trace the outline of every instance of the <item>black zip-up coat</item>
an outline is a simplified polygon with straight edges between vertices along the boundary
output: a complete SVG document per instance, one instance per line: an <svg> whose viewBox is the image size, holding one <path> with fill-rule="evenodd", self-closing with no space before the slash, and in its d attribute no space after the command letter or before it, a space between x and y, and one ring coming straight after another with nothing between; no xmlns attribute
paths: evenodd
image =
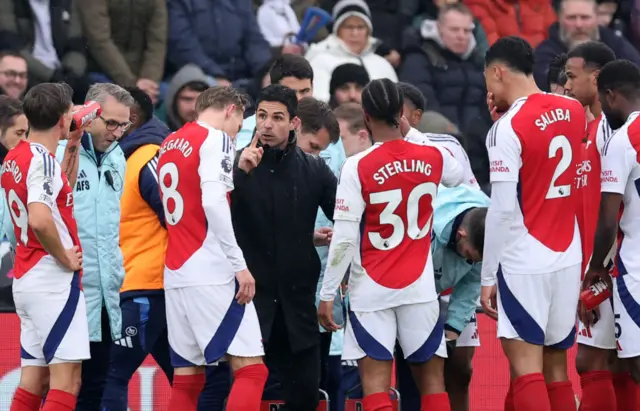
<svg viewBox="0 0 640 411"><path fill-rule="evenodd" d="M264 344L268 344L275 315L283 315L292 351L297 352L311 347L319 343L317 313L315 305L315 295L320 272L320 261L313 243L314 226L319 206L329 219L333 219L337 179L323 160L305 153L295 145L293 137L282 154L271 150L266 151L260 164L248 174L238 168L238 153L234 170L234 189L231 194L231 206L233 223L237 241L242 250L249 269L256 281L256 293L254 301L260 322Z"/></svg>

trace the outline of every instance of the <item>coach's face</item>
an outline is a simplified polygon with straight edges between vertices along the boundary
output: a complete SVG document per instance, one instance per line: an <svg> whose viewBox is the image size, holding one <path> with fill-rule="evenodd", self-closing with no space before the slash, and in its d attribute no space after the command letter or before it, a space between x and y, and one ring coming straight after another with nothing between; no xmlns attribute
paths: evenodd
<svg viewBox="0 0 640 411"><path fill-rule="evenodd" d="M130 108L114 99L110 95L102 105L101 103L102 112L99 118L93 121L89 126L88 130L91 135L94 149L100 152L104 152L110 147L112 143L120 139L130 126Z"/></svg>
<svg viewBox="0 0 640 411"><path fill-rule="evenodd" d="M294 130L299 122L297 117L291 118L287 108L284 104L277 102L263 101L259 103L256 113L256 126L260 136L259 140L262 145L268 147L285 149L289 138L290 132Z"/></svg>
<svg viewBox="0 0 640 411"><path fill-rule="evenodd" d="M457 233L458 238L456 246L457 253L461 256L467 260L474 262L482 262L482 253L474 247L472 246L470 241L469 241L467 232L464 228L460 228Z"/></svg>
<svg viewBox="0 0 640 411"><path fill-rule="evenodd" d="M605 90L598 93L599 98L603 112L610 126L613 130L617 130L625 123L627 119L620 108L625 98L618 92L610 90Z"/></svg>

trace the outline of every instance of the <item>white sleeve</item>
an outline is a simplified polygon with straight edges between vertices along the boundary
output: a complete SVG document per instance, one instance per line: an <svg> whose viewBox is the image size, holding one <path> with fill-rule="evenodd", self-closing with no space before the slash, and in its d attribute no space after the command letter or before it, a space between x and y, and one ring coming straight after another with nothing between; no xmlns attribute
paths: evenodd
<svg viewBox="0 0 640 411"><path fill-rule="evenodd" d="M198 170L201 185L207 182L216 182L221 183L230 191L234 189L233 180L233 164L235 152L234 147L230 138L227 134L219 131L210 131L208 136L200 148L200 162Z"/></svg>
<svg viewBox="0 0 640 411"><path fill-rule="evenodd" d="M452 187L457 186L463 182L465 173L463 166L454 158L454 156L450 150L444 147L434 146L441 152L443 159L443 169L440 183L446 187Z"/></svg>
<svg viewBox="0 0 640 411"><path fill-rule="evenodd" d="M328 256L326 269L324 275L320 295L320 301L333 301L337 292L338 288L346 273L348 268L352 261L357 250L359 231L359 223L355 221L341 220L336 220L333 229L333 236L331 242Z"/></svg>
<svg viewBox="0 0 640 411"><path fill-rule="evenodd" d="M49 208L53 208L59 193L62 188L62 180L60 167L55 158L46 151L41 153L34 153L27 175L27 204L36 203L46 204Z"/></svg>
<svg viewBox="0 0 640 411"><path fill-rule="evenodd" d="M358 173L358 158L352 157L346 160L341 170L336 195L336 199L334 213L334 221L342 220L347 221L351 221L359 223L365 208L365 202L363 197L361 184Z"/></svg>
<svg viewBox="0 0 640 411"><path fill-rule="evenodd" d="M491 227L491 230L486 230L485 235L481 276L482 286L490 286L495 284L499 262L505 245L508 241L510 226L516 208L517 194L517 182L505 181L498 181L491 184L491 202L487 214L485 224L486 227Z"/></svg>
<svg viewBox="0 0 640 411"><path fill-rule="evenodd" d="M509 121L504 118L495 123L488 134L486 143L490 165L490 182L496 182L503 181L518 182L519 178L519 171L522 165L521 158L521 147L520 142Z"/></svg>
<svg viewBox="0 0 640 411"><path fill-rule="evenodd" d="M411 126L408 132L405 137L405 140L416 144L426 145L428 140L424 133L422 133L418 130L412 127Z"/></svg>
<svg viewBox="0 0 640 411"><path fill-rule="evenodd" d="M637 164L636 153L625 130L615 133L605 144L603 148L601 160L601 192L624 194L628 180L633 168Z"/></svg>

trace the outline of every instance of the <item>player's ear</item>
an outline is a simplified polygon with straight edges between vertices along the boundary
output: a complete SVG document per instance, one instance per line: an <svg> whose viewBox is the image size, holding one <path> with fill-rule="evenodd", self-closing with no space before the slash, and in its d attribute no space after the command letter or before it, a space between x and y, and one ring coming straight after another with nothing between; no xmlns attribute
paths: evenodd
<svg viewBox="0 0 640 411"><path fill-rule="evenodd" d="M237 109L236 105L232 103L233 104L229 104L225 109L225 119L227 119L231 117L236 109Z"/></svg>
<svg viewBox="0 0 640 411"><path fill-rule="evenodd" d="M466 229L462 228L458 228L457 233L460 237L461 238L466 238L468 235L468 233Z"/></svg>
<svg viewBox="0 0 640 411"><path fill-rule="evenodd" d="M363 140L364 141L368 141L369 139L369 134L367 130L366 129L362 129L357 132L359 139Z"/></svg>
<svg viewBox="0 0 640 411"><path fill-rule="evenodd" d="M290 123L290 130L294 130L299 131L299 130L301 126L301 122L299 118L297 117L293 117Z"/></svg>

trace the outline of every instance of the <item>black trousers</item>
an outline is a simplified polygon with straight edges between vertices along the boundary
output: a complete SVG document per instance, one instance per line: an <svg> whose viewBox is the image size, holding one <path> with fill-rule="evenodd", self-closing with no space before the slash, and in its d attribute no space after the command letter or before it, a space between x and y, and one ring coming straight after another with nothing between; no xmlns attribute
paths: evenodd
<svg viewBox="0 0 640 411"><path fill-rule="evenodd" d="M298 352L293 352L289 342L286 325L282 313L278 313L274 321L270 338L265 347L265 361L270 373L269 378L265 387L264 399L281 399L285 400L285 406L279 409L283 411L314 411L317 407L319 401L320 367L320 338L318 334L318 344Z"/></svg>

